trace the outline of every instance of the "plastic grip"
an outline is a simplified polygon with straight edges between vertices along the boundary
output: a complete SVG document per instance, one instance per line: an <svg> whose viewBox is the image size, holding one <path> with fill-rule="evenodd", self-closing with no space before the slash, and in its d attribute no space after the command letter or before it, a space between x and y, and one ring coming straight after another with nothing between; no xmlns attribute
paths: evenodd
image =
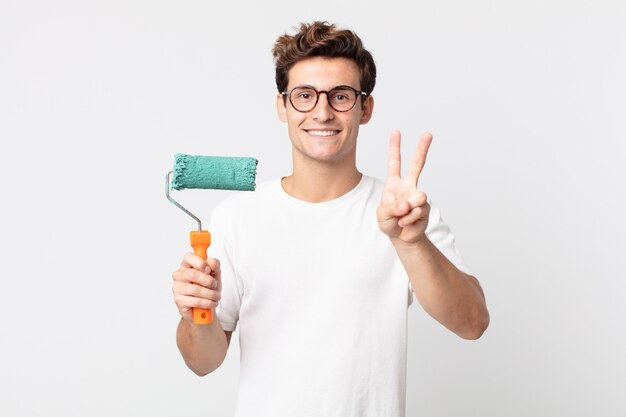
<svg viewBox="0 0 626 417"><path fill-rule="evenodd" d="M209 232L205 230L200 231L190 231L190 243L196 255L206 260L207 258L207 250L211 242L211 236ZM193 320L194 324L210 324L213 320L212 310L209 309L193 308Z"/></svg>

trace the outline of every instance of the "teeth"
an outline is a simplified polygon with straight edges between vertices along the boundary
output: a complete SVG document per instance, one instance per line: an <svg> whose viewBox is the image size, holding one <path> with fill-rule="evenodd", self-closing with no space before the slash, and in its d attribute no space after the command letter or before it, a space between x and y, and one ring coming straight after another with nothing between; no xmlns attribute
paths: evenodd
<svg viewBox="0 0 626 417"><path fill-rule="evenodd" d="M330 136L335 135L339 132L335 130L330 131L324 130L308 130L307 132L312 135L317 136Z"/></svg>

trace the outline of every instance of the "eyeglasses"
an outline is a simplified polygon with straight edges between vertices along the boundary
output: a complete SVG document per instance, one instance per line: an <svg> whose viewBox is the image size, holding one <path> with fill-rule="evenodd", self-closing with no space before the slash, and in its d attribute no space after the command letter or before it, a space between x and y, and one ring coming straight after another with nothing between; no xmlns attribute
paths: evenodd
<svg viewBox="0 0 626 417"><path fill-rule="evenodd" d="M285 105L288 96L290 102L294 109L300 112L305 113L314 109L318 102L320 94L325 93L329 104L331 108L338 112L347 112L353 108L359 96L367 97L369 95L363 91L359 91L349 86L338 86L326 91L318 91L310 86L305 86L297 87L289 91L281 92Z"/></svg>

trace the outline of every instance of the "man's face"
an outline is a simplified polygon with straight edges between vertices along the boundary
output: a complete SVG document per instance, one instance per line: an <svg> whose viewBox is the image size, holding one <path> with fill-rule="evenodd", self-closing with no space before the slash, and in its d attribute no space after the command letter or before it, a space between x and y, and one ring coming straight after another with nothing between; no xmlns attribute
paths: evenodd
<svg viewBox="0 0 626 417"><path fill-rule="evenodd" d="M277 109L280 120L287 123L293 149L294 163L308 159L322 162L335 163L345 162L353 163L356 153L356 141L360 125L369 122L373 108L373 98L370 96L366 98L358 97L355 105L351 110L344 112L335 111L329 104L327 95L322 92L314 109L304 114L294 109L288 98L285 105L281 94L277 95ZM344 58L313 57L299 62L290 69L287 91L300 86L310 86L319 91L327 91L338 86L349 86L361 91L359 68L354 61Z"/></svg>

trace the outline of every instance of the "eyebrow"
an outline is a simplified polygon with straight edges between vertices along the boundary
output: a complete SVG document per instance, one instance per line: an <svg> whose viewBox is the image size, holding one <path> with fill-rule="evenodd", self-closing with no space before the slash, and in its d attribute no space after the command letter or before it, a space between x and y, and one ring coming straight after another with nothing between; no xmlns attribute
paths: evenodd
<svg viewBox="0 0 626 417"><path fill-rule="evenodd" d="M331 88L327 90L319 90L315 87L310 85L295 85L291 90L298 88L310 88L317 91L330 91L335 89L346 88L350 88L359 91L359 89L348 85L338 85Z"/></svg>

